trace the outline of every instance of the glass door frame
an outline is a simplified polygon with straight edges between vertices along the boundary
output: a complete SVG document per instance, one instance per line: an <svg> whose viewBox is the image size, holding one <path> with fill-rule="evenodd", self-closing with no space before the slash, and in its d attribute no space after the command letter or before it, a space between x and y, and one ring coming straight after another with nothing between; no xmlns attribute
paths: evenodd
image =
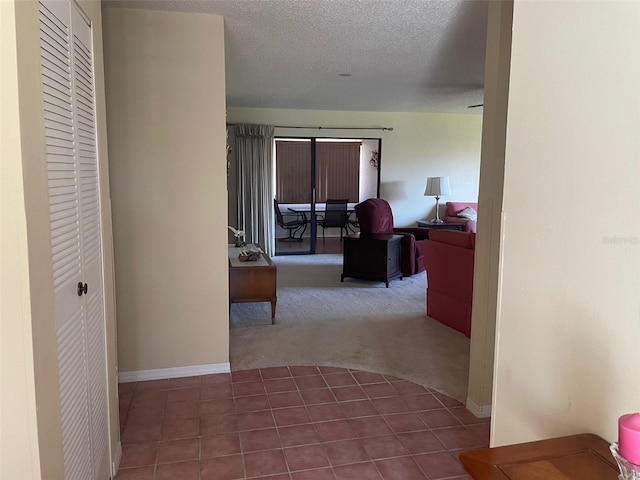
<svg viewBox="0 0 640 480"><path fill-rule="evenodd" d="M300 255L315 254L316 249L317 237L316 208L316 146L317 140L336 140L343 141L351 139L356 140L372 140L378 142L378 153L376 169L377 170L376 187L376 198L380 197L381 172L382 158L382 137L348 136L344 137L330 136L304 136L278 135L274 137L274 157L273 182L276 184L277 159L275 142L287 139L305 141L310 141L310 166L311 170L310 175L310 183L309 188L311 196L309 203L310 207L309 215L310 229L310 238L309 250L303 250L287 252L278 252L277 245L277 238L275 239L276 245L274 254L278 256L291 255ZM365 200L358 198L359 202ZM277 184L275 188L277 191Z"/></svg>

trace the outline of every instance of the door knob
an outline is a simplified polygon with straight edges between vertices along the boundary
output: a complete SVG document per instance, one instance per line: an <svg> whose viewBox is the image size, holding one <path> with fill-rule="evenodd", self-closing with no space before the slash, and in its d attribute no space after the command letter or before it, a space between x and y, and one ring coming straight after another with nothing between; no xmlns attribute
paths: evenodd
<svg viewBox="0 0 640 480"><path fill-rule="evenodd" d="M78 282L77 290L78 296L82 296L83 294L87 294L88 290L88 286L87 283Z"/></svg>

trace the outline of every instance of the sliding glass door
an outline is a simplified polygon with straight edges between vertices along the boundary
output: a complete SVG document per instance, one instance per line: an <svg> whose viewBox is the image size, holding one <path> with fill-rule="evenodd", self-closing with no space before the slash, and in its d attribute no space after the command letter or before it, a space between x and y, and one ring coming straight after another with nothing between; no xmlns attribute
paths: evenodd
<svg viewBox="0 0 640 480"><path fill-rule="evenodd" d="M314 252L315 232L314 178L313 170L315 149L315 139L275 139L275 199L274 204L276 223L275 233L276 237L276 255L289 254L308 254Z"/></svg>
<svg viewBox="0 0 640 480"><path fill-rule="evenodd" d="M354 205L368 198L379 197L381 139L294 138L275 138L275 198L274 205L276 217L276 255L320 253L335 253L335 246L341 248L340 236L346 233L344 229L332 226L327 227L322 221L328 200L347 200L347 234L357 231ZM322 231L322 238L318 241L316 233ZM302 227L301 222L306 222L306 228Z"/></svg>

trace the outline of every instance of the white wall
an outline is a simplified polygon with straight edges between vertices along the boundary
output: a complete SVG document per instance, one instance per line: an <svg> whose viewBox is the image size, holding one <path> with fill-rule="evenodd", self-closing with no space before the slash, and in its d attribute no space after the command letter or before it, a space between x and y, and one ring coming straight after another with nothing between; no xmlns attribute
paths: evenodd
<svg viewBox="0 0 640 480"><path fill-rule="evenodd" d="M478 191L482 116L470 114L440 114L294 110L280 109L258 109L230 107L227 111L227 123L248 123L291 126L323 126L323 130L276 128L276 135L288 136L316 136L344 138L382 137L381 168L381 197L387 199L392 207L396 226L415 226L415 221L435 216L435 198L423 196L427 177L449 175L453 196L441 198L441 215L444 214L444 202L449 200L466 201L477 201ZM358 126L392 127L394 131L324 129L327 126L353 127ZM235 185L230 181L230 219L235 219Z"/></svg>
<svg viewBox="0 0 640 480"><path fill-rule="evenodd" d="M181 367L228 365L227 194L226 190L223 20L221 16L112 8L104 8L105 54L113 208L117 278L118 348L121 374Z"/></svg>
<svg viewBox="0 0 640 480"><path fill-rule="evenodd" d="M498 309L492 444L498 445L582 432L594 432L609 441L616 441L618 416L640 409L640 347L640 165L640 97L637 93L640 77L640 2L540 2L518 1L514 3L512 53L505 162L502 260L502 276Z"/></svg>

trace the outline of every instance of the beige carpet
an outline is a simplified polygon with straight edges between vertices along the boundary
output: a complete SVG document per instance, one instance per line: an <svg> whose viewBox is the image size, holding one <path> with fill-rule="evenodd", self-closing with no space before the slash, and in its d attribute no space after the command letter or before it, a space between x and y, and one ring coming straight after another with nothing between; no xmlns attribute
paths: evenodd
<svg viewBox="0 0 640 480"><path fill-rule="evenodd" d="M269 303L234 304L231 309L230 352L232 370L237 370L288 365L324 365L359 369L397 376L435 389L463 402L466 400L469 354L469 340L463 335L427 317L425 301L426 277L424 273L391 282L388 289L381 283L364 281L348 278L341 284L342 256L333 254L319 255L281 256L273 259L278 267L278 304L275 324L271 325Z"/></svg>

